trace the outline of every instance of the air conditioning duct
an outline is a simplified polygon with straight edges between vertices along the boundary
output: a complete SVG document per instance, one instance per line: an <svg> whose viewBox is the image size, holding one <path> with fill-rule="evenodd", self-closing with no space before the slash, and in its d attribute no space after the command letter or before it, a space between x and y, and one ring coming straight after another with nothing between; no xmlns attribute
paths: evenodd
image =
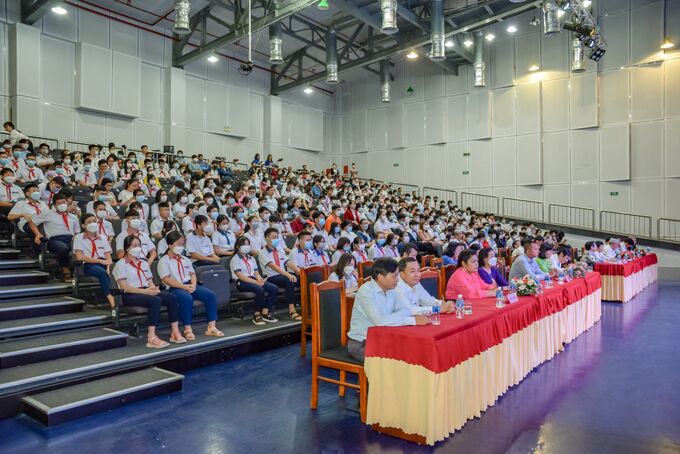
<svg viewBox="0 0 680 454"><path fill-rule="evenodd" d="M398 32L397 19L397 5L396 0L380 0L380 3L382 18L381 32L385 34L393 34Z"/></svg>
<svg viewBox="0 0 680 454"><path fill-rule="evenodd" d="M269 26L270 48L270 56L269 60L270 64L274 65L278 64L283 63L282 37L282 33L281 22L277 22Z"/></svg>
<svg viewBox="0 0 680 454"><path fill-rule="evenodd" d="M542 8L543 12L543 30L545 35L550 35L555 34L560 32L559 14L558 16L559 9L557 5L555 0L545 0Z"/></svg>
<svg viewBox="0 0 680 454"><path fill-rule="evenodd" d="M443 10L443 0L431 0L431 39L432 43L430 55L430 59L433 61L442 61L446 59L445 42L445 30Z"/></svg>
<svg viewBox="0 0 680 454"><path fill-rule="evenodd" d="M326 83L333 84L338 84L338 70L337 47L337 36L334 28L328 28L326 36Z"/></svg>
<svg viewBox="0 0 680 454"><path fill-rule="evenodd" d="M485 65L483 53L484 42L483 35L482 31L476 31L474 34L474 61L473 65L474 75L474 87L485 87Z"/></svg>
<svg viewBox="0 0 680 454"><path fill-rule="evenodd" d="M177 0L175 3L175 12L176 16L174 25L173 29L176 34L183 35L189 34L191 32L189 15L190 11L190 0Z"/></svg>
<svg viewBox="0 0 680 454"><path fill-rule="evenodd" d="M380 61L380 82L381 98L381 102L386 103L391 103L390 90L390 64L389 60L385 59Z"/></svg>
<svg viewBox="0 0 680 454"><path fill-rule="evenodd" d="M579 73L586 70L585 51L578 37L574 37L572 40L571 57L571 71L575 73Z"/></svg>

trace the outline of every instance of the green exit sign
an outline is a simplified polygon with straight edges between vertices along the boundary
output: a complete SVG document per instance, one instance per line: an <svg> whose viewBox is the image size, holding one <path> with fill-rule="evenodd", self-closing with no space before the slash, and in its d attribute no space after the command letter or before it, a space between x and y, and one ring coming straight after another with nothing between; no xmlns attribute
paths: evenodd
<svg viewBox="0 0 680 454"><path fill-rule="evenodd" d="M465 175L469 175L469 171L463 171L462 174Z"/></svg>
<svg viewBox="0 0 680 454"><path fill-rule="evenodd" d="M611 193L610 191L610 196L618 196L619 194L619 192L616 192L612 191Z"/></svg>
<svg viewBox="0 0 680 454"><path fill-rule="evenodd" d="M463 154L464 157L469 157L470 155L470 153L468 152L464 153Z"/></svg>

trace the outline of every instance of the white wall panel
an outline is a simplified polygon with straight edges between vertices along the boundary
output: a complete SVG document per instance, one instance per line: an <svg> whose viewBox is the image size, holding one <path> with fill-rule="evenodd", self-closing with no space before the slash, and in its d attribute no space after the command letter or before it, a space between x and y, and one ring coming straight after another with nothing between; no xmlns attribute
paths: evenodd
<svg viewBox="0 0 680 454"><path fill-rule="evenodd" d="M680 118L666 120L665 125L665 177L680 177Z"/></svg>
<svg viewBox="0 0 680 454"><path fill-rule="evenodd" d="M369 150L383 150L387 148L387 108L379 108L368 111L368 124L369 146Z"/></svg>
<svg viewBox="0 0 680 454"><path fill-rule="evenodd" d="M208 64L207 59L202 58L193 61L186 65L184 68L187 74L203 79L207 79L207 68Z"/></svg>
<svg viewBox="0 0 680 454"><path fill-rule="evenodd" d="M445 74L444 69L428 61L425 65L425 82L424 86L425 94L424 92L425 99L439 98L445 96L446 86ZM378 85L370 91L373 91L379 93L379 79L370 79ZM379 97L378 98L378 102L380 102Z"/></svg>
<svg viewBox="0 0 680 454"><path fill-rule="evenodd" d="M242 137L247 137L250 127L249 123L250 119L249 113L250 109L250 95L248 90L239 87L229 86L228 89L229 119L229 124L231 128L231 135ZM302 116L299 118L304 121Z"/></svg>
<svg viewBox="0 0 680 454"><path fill-rule="evenodd" d="M572 204L586 208L590 208L594 210L596 214L596 217L599 210L599 183L579 183L571 185L571 194ZM599 222L597 218L595 222Z"/></svg>
<svg viewBox="0 0 680 454"><path fill-rule="evenodd" d="M136 144L134 144L134 120L110 116L106 120L106 142L113 142L120 146L125 145L129 148L136 148Z"/></svg>
<svg viewBox="0 0 680 454"><path fill-rule="evenodd" d="M629 121L629 68L611 70L600 74L601 79L600 90L600 120L601 124L609 124Z"/></svg>
<svg viewBox="0 0 680 454"><path fill-rule="evenodd" d="M0 94L9 94L8 79L9 71L8 73L9 61L8 50L7 27L4 23L0 23L0 62L2 63L0 66ZM4 114L4 111L0 111L1 112Z"/></svg>
<svg viewBox="0 0 680 454"><path fill-rule="evenodd" d="M435 99L427 100L425 103L425 144L436 144L446 142L446 98L437 98Z"/></svg>
<svg viewBox="0 0 680 454"><path fill-rule="evenodd" d="M56 138L61 141L74 139L75 135L75 114L72 108L44 104L42 107L42 132L43 136L51 138ZM33 144L36 146L39 144Z"/></svg>
<svg viewBox="0 0 680 454"><path fill-rule="evenodd" d="M11 25L9 29L9 93L12 97L16 95L23 96L28 96L38 98L41 94L41 86L40 82L42 57L41 52L41 35L38 29L19 23Z"/></svg>
<svg viewBox="0 0 680 454"><path fill-rule="evenodd" d="M369 178L373 178L382 181L386 181L386 163L384 157L384 151L380 151L378 152L373 152L368 154L367 157L366 167L369 172Z"/></svg>
<svg viewBox="0 0 680 454"><path fill-rule="evenodd" d="M516 109L515 104L515 87L493 90L493 133L494 137L503 137L512 136L516 135L515 116Z"/></svg>
<svg viewBox="0 0 680 454"><path fill-rule="evenodd" d="M516 150L517 158L517 176L516 180L518 185L533 185L542 184L543 180L542 149L541 137L540 134L530 134L528 135L517 136Z"/></svg>
<svg viewBox="0 0 680 454"><path fill-rule="evenodd" d="M391 104L386 107L387 119L387 148L394 148L403 147L405 142L404 137L404 123L405 111L404 106L401 102L397 104Z"/></svg>
<svg viewBox="0 0 680 454"><path fill-rule="evenodd" d="M549 204L571 205L572 203L570 185L564 184L543 185L543 200L545 205L544 210L546 218L548 216Z"/></svg>
<svg viewBox="0 0 680 454"><path fill-rule="evenodd" d="M400 149L394 150L385 151L383 155L385 160L386 178L387 181L400 183L405 181L405 172L409 171L405 168L404 159L404 149Z"/></svg>
<svg viewBox="0 0 680 454"><path fill-rule="evenodd" d="M76 32L78 12L75 8L69 5L62 5L68 12L68 14L60 15L48 13L42 17L42 27L43 33L70 41L76 41L77 32Z"/></svg>
<svg viewBox="0 0 680 454"><path fill-rule="evenodd" d="M162 120L162 109L161 105L162 99L162 69L152 65L142 64L141 69L141 106L140 117L145 120L160 123Z"/></svg>
<svg viewBox="0 0 680 454"><path fill-rule="evenodd" d="M161 125L156 123L146 122L137 120L135 123L135 136L134 143L136 147L146 144L152 149L160 149L163 144L161 140Z"/></svg>
<svg viewBox="0 0 680 454"><path fill-rule="evenodd" d="M657 66L645 66L632 68L631 89L631 94L632 102L631 107L632 121L636 121L655 120L663 118L664 76L663 67L659 65Z"/></svg>
<svg viewBox="0 0 680 454"><path fill-rule="evenodd" d="M367 123L367 116L366 111L358 111L351 114L351 148L353 152L359 152L368 150L367 143L367 131L366 127Z"/></svg>
<svg viewBox="0 0 680 454"><path fill-rule="evenodd" d="M448 142L455 142L466 141L468 138L468 130L467 99L467 95L460 95L447 98L447 127L446 129Z"/></svg>
<svg viewBox="0 0 680 454"><path fill-rule="evenodd" d="M600 128L600 181L606 181L629 180L631 171L630 168L630 133L628 124L622 124L618 125L606 126Z"/></svg>
<svg viewBox="0 0 680 454"><path fill-rule="evenodd" d="M227 141L227 137L223 135L207 132L204 137L205 143L204 150L204 155L209 159L226 156ZM263 159L266 157L262 156L260 157Z"/></svg>
<svg viewBox="0 0 680 454"><path fill-rule="evenodd" d="M122 53L130 56L137 57L138 29L116 21L110 21L111 37L111 48L113 51Z"/></svg>
<svg viewBox="0 0 680 454"><path fill-rule="evenodd" d="M666 118L674 116L680 116L680 59L678 59L665 61L665 114Z"/></svg>
<svg viewBox="0 0 680 454"><path fill-rule="evenodd" d="M110 35L109 30L110 25L109 20L83 10L78 11L78 40L90 43L101 47L108 48Z"/></svg>
<svg viewBox="0 0 680 454"><path fill-rule="evenodd" d="M629 48L629 11L624 11L599 18L599 24L603 34L606 38L608 46L607 47L606 58L602 58L599 63L600 67L604 70L616 69L630 65ZM612 0L622 3L624 0ZM593 65L589 60L587 64Z"/></svg>
<svg viewBox="0 0 680 454"><path fill-rule="evenodd" d="M185 134L186 136L185 141L186 143L184 151L184 156L190 156L202 152L205 148L205 133L206 132L187 128ZM248 159L246 162L250 162Z"/></svg>
<svg viewBox="0 0 680 454"><path fill-rule="evenodd" d="M665 198L664 195L664 185L663 180L633 180L631 183L631 212L637 214L649 216L653 218L662 217L664 213ZM656 227L653 222L653 229Z"/></svg>
<svg viewBox="0 0 680 454"><path fill-rule="evenodd" d="M568 77L569 73L569 53L570 49L569 44L570 33L565 32L552 35L545 35L540 32L541 40L541 61L540 65L544 80L556 79L561 78Z"/></svg>
<svg viewBox="0 0 680 454"><path fill-rule="evenodd" d="M623 10L628 10L630 7L630 0L601 0L596 7L597 7L598 14L602 15L614 13Z"/></svg>
<svg viewBox="0 0 680 454"><path fill-rule="evenodd" d="M191 76L186 76L186 124L187 128L202 130L205 126L205 106L206 102L205 87L206 82L202 79Z"/></svg>
<svg viewBox="0 0 680 454"><path fill-rule="evenodd" d="M259 94L250 93L250 102L249 104L250 108L249 133L248 135L249 139L257 141L263 141L264 137L264 97ZM323 130L326 130L325 125Z"/></svg>
<svg viewBox="0 0 680 454"><path fill-rule="evenodd" d="M289 111L291 115L290 122L291 127L290 130L290 135L291 139L290 141L291 147L299 148L302 149L307 147L307 130L309 125L306 122L306 110L304 106L300 106L293 104L289 104Z"/></svg>
<svg viewBox="0 0 680 454"><path fill-rule="evenodd" d="M531 34L516 36L515 41L515 50L516 62L515 67L517 84L525 83L533 77L533 73L528 70L532 65L536 65L540 67L541 63L540 58L540 34L536 32Z"/></svg>
<svg viewBox="0 0 680 454"><path fill-rule="evenodd" d="M425 144L425 102L405 103L405 143L406 147L421 146Z"/></svg>
<svg viewBox="0 0 680 454"><path fill-rule="evenodd" d="M665 192L666 196L665 199L666 203L665 204L664 217L675 219L680 219L680 204L677 199L676 195L680 193L680 179L666 179L665 182Z"/></svg>
<svg viewBox="0 0 680 454"><path fill-rule="evenodd" d="M427 177L426 180L427 186L439 188L447 188L449 182L447 178L446 166L441 164L446 162L446 158L447 150L445 145L441 144L442 145L430 145L426 147L425 156L425 165Z"/></svg>
<svg viewBox="0 0 680 454"><path fill-rule="evenodd" d="M516 198L517 193L516 186L500 187L496 187L495 185L492 189L492 195L499 197L502 204L502 198Z"/></svg>
<svg viewBox="0 0 680 454"><path fill-rule="evenodd" d="M492 142L489 140L485 140L481 141L469 141L470 161L470 188L491 187L492 176L491 147Z"/></svg>
<svg viewBox="0 0 680 454"><path fill-rule="evenodd" d="M631 55L632 63L635 64L656 60L659 56L659 45L663 40L663 1L656 1L642 7L631 10L631 35L634 39L631 40Z"/></svg>
<svg viewBox="0 0 680 454"><path fill-rule="evenodd" d="M139 32L138 55L144 62L156 65L161 67L164 66L164 46L167 40L161 36L140 30ZM171 42L169 40L167 45L171 46Z"/></svg>
<svg viewBox="0 0 680 454"><path fill-rule="evenodd" d="M467 75L469 64L464 66L458 66L458 75L454 75L453 73L449 72L446 73L446 95L449 96L464 94L468 93L467 84Z"/></svg>
<svg viewBox="0 0 680 454"><path fill-rule="evenodd" d="M543 188L548 186L528 185L530 186L517 186L517 193L516 197L519 199L528 200L541 201L543 198Z"/></svg>
<svg viewBox="0 0 680 454"><path fill-rule="evenodd" d="M468 114L469 122L468 127L470 140L491 138L491 105L490 92L486 90L472 92L468 96Z"/></svg>
<svg viewBox="0 0 680 454"><path fill-rule="evenodd" d="M516 141L515 137L508 137L494 139L493 144L493 186L514 186L516 183L516 154L515 145Z"/></svg>
<svg viewBox="0 0 680 454"><path fill-rule="evenodd" d="M526 134L541 132L540 88L540 84L536 82L526 84L518 85L516 89L517 129L517 134Z"/></svg>
<svg viewBox="0 0 680 454"><path fill-rule="evenodd" d="M429 185L429 175L430 169L426 166L425 151L425 147L419 147L413 148L404 149L404 165L405 177L404 181L406 184L423 185ZM444 171L446 175L446 170L444 167Z"/></svg>
<svg viewBox="0 0 680 454"><path fill-rule="evenodd" d="M469 173L470 167L470 160L469 156L465 156L469 151L469 142L459 142L457 143L451 143L447 144L446 153L447 158L446 163L447 172L445 189L460 188L470 188L470 177ZM427 171L429 174L429 167Z"/></svg>
<svg viewBox="0 0 680 454"><path fill-rule="evenodd" d="M205 129L210 132L222 134L226 133L225 128L229 125L228 114L228 107L227 86L221 83L207 80L205 84Z"/></svg>
<svg viewBox="0 0 680 454"><path fill-rule="evenodd" d="M405 62L404 66L405 72L404 70L405 79L404 77L405 92L410 86L415 91L411 94L407 94L404 100L406 103L419 102L424 99L424 65L420 62L416 61L414 62Z"/></svg>
<svg viewBox="0 0 680 454"><path fill-rule="evenodd" d="M590 129L592 130L582 130L572 131L570 140L571 146L571 181L575 182L598 181L599 145L599 131Z"/></svg>
<svg viewBox="0 0 680 454"><path fill-rule="evenodd" d="M493 88L508 87L514 85L514 38L511 36L500 39L496 39L490 49L490 54L491 68L490 68L492 84Z"/></svg>
<svg viewBox="0 0 680 454"><path fill-rule="evenodd" d="M319 151L323 151L324 126L323 121L323 112L317 109L306 108L307 138L306 148L310 150Z"/></svg>
<svg viewBox="0 0 680 454"><path fill-rule="evenodd" d="M578 129L598 126L598 87L597 74L593 72L572 77L570 85L570 123L572 129Z"/></svg>
<svg viewBox="0 0 680 454"><path fill-rule="evenodd" d="M141 60L133 56L117 52L113 52L113 74L112 111L117 114L120 114L132 117L139 117L141 109L140 105L141 93Z"/></svg>
<svg viewBox="0 0 680 454"><path fill-rule="evenodd" d="M650 122L648 123L633 123L631 126L631 157L632 179L662 178L664 174L664 122Z"/></svg>
<svg viewBox="0 0 680 454"><path fill-rule="evenodd" d="M76 106L84 108L108 112L111 110L112 102L112 88L113 75L111 50L88 44L83 42L76 45Z"/></svg>
<svg viewBox="0 0 680 454"><path fill-rule="evenodd" d="M564 130L569 128L569 92L569 79L559 79L561 80L548 81L542 82L542 112L543 122L542 126L544 132Z"/></svg>
<svg viewBox="0 0 680 454"><path fill-rule="evenodd" d="M544 184L570 183L570 178L569 165L570 161L569 152L569 134L566 131L544 134L543 139L543 174Z"/></svg>
<svg viewBox="0 0 680 454"><path fill-rule="evenodd" d="M106 119L104 115L96 112L76 111L76 119L75 136L79 141L87 143L97 143L102 142L102 139L106 137Z"/></svg>
<svg viewBox="0 0 680 454"><path fill-rule="evenodd" d="M615 211L627 213L631 211L631 199L630 182L600 182L600 206L609 211Z"/></svg>
<svg viewBox="0 0 680 454"><path fill-rule="evenodd" d="M66 106L74 106L74 90L75 78L74 74L75 60L75 46L71 43L49 37L43 36L41 40L42 68L42 98L44 102L60 104Z"/></svg>

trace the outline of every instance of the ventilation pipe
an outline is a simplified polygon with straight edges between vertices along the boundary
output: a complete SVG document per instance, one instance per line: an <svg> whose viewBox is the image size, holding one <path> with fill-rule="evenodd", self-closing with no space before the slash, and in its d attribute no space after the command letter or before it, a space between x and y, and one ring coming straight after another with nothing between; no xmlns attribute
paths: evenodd
<svg viewBox="0 0 680 454"><path fill-rule="evenodd" d="M394 34L398 32L397 19L397 5L396 0L380 0L380 4L382 16L382 21L381 32L385 34Z"/></svg>
<svg viewBox="0 0 680 454"><path fill-rule="evenodd" d="M269 60L270 64L274 65L278 64L283 63L282 36L282 26L280 21L276 22L269 27L270 46L270 56Z"/></svg>
<svg viewBox="0 0 680 454"><path fill-rule="evenodd" d="M445 42L443 6L443 0L431 0L431 39L432 43L430 55L430 59L433 61L442 61L446 59Z"/></svg>
<svg viewBox="0 0 680 454"><path fill-rule="evenodd" d="M388 59L380 60L380 80L381 98L381 102L386 103L391 103L390 90L390 63Z"/></svg>
<svg viewBox="0 0 680 454"><path fill-rule="evenodd" d="M177 0L175 3L175 10L176 16L175 23L173 29L176 34L183 35L191 33L189 16L190 8L190 0Z"/></svg>
<svg viewBox="0 0 680 454"><path fill-rule="evenodd" d="M326 79L326 83L333 84L338 84L338 71L337 48L337 37L335 29L331 27L327 30L326 39L326 70L327 74Z"/></svg>
<svg viewBox="0 0 680 454"><path fill-rule="evenodd" d="M581 44L580 40L576 37L572 38L571 59L571 71L575 73L579 73L585 71L586 69L585 54L585 50Z"/></svg>
<svg viewBox="0 0 680 454"><path fill-rule="evenodd" d="M483 35L482 31L476 31L474 34L474 61L473 65L474 71L474 87L485 87L485 65L483 53L483 48L484 44Z"/></svg>
<svg viewBox="0 0 680 454"><path fill-rule="evenodd" d="M556 0L545 0L543 6L543 30L545 35L552 35L560 32L559 16L558 15L559 9L556 3Z"/></svg>

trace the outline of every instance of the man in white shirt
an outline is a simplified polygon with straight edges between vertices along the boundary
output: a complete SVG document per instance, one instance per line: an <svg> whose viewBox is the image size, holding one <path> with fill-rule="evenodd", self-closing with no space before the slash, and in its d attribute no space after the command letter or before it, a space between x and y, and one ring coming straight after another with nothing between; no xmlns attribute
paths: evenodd
<svg viewBox="0 0 680 454"><path fill-rule="evenodd" d="M266 244L260 252L258 256L260 266L268 281L280 288L284 289L286 301L289 303L289 315L291 319L297 321L301 320L301 316L295 311L295 288L297 281L297 277L288 271L287 266L288 261L283 250L284 243L277 229L273 228L268 228L264 233Z"/></svg>
<svg viewBox="0 0 680 454"><path fill-rule="evenodd" d="M9 139L12 145L17 144L19 140L24 139L29 140L28 136L25 135L16 129L13 123L8 121L3 124L3 128L9 135Z"/></svg>
<svg viewBox="0 0 680 454"><path fill-rule="evenodd" d="M16 179L14 171L10 168L6 167L0 170L0 208L4 208L6 210L10 210L17 201L24 199L24 194L20 187L15 184Z"/></svg>
<svg viewBox="0 0 680 454"><path fill-rule="evenodd" d="M219 264L220 258L215 254L211 239L207 234L212 234L213 225L206 216L200 215L195 216L195 230L187 235L186 240L186 251L192 260L194 266L213 265Z"/></svg>
<svg viewBox="0 0 680 454"><path fill-rule="evenodd" d="M135 210L127 210L125 217L127 228L120 233L116 239L116 254L119 259L123 258L124 254L124 242L126 237L130 235L138 237L140 241L143 254L143 258L145 258L150 266L157 257L157 251L155 246L148 235L142 229L143 222L139 217L139 213Z"/></svg>
<svg viewBox="0 0 680 454"><path fill-rule="evenodd" d="M431 310L434 305L439 305L442 313L446 312L450 312L453 306L451 301L441 301L429 294L420 283L421 277L421 271L417 259L410 257L404 257L399 262L400 280L396 287L396 291L400 299L404 300L410 308L412 315L416 315L423 314Z"/></svg>
<svg viewBox="0 0 680 454"><path fill-rule="evenodd" d="M314 253L312 239L311 235L307 231L303 231L298 234L298 246L292 249L289 256L288 267L292 270L299 276L300 274L300 269L307 268L319 265L317 259L318 255Z"/></svg>
<svg viewBox="0 0 680 454"><path fill-rule="evenodd" d="M75 174L76 182L81 186L93 187L97 184L97 179L95 171L92 167L92 160L88 156L84 158L83 165L78 168Z"/></svg>
<svg viewBox="0 0 680 454"><path fill-rule="evenodd" d="M620 251L620 240L617 238L609 238L605 241L608 243L604 246L603 254L606 260L610 260L615 258Z"/></svg>
<svg viewBox="0 0 680 454"><path fill-rule="evenodd" d="M35 155L33 153L29 153L26 157L25 163L26 165L20 168L16 175L18 181L22 183L26 182L39 183L44 179L44 175L42 170L36 166L37 163Z"/></svg>
<svg viewBox="0 0 680 454"><path fill-rule="evenodd" d="M399 277L398 272L398 263L392 258L381 258L375 261L372 270L372 280L361 286L357 292L351 316L350 329L348 333L348 352L351 357L363 363L365 356L365 344L368 327L376 326L426 325L429 321L425 315L412 315L411 310L406 301L399 298L394 290L397 285Z"/></svg>

